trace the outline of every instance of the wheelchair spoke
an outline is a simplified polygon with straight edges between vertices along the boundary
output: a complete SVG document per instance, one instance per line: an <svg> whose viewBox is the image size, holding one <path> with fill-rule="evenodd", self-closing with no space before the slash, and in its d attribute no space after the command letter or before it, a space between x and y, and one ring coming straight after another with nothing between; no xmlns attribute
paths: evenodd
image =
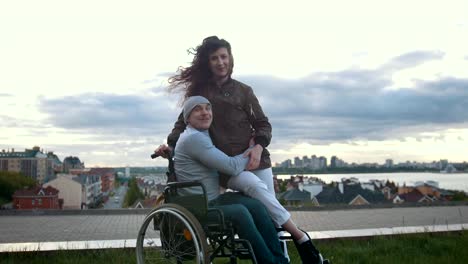
<svg viewBox="0 0 468 264"><path fill-rule="evenodd" d="M163 205L152 212L146 217L140 230L137 240L137 259L139 264L148 263L207 263L207 247L205 235L198 221L186 210L182 207L174 205Z"/></svg>

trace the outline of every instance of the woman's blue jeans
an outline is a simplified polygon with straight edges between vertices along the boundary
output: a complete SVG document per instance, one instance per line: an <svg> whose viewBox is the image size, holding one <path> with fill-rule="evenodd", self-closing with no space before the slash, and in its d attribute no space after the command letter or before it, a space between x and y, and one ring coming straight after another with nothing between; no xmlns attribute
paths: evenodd
<svg viewBox="0 0 468 264"><path fill-rule="evenodd" d="M281 248L276 229L268 212L263 204L257 200L246 196L240 193L228 192L209 202L210 207L219 208L223 213L226 220L232 222L240 238L248 240L251 244L258 262L267 264L288 263L287 259L285 258Z"/></svg>

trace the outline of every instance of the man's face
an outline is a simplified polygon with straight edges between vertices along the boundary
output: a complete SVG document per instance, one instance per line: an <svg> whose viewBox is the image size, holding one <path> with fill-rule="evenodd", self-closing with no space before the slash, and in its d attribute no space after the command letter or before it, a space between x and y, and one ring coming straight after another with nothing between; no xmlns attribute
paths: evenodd
<svg viewBox="0 0 468 264"><path fill-rule="evenodd" d="M200 104L196 106L195 106L191 112L191 113L187 121L193 128L200 130L208 130L212 122L212 112L211 105L209 104Z"/></svg>
<svg viewBox="0 0 468 264"><path fill-rule="evenodd" d="M209 63L210 69L213 74L215 79L222 79L227 77L229 73L230 69L230 57L227 48L220 48L214 52L210 54L209 59Z"/></svg>

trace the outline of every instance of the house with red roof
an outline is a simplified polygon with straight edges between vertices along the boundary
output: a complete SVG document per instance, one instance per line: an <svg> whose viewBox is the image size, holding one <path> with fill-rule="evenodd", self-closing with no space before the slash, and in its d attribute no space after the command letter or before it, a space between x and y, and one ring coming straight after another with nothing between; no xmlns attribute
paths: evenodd
<svg viewBox="0 0 468 264"><path fill-rule="evenodd" d="M393 203L401 203L405 202L414 203L431 203L438 200L435 196L434 196L423 194L417 189L413 189L412 191L402 194L396 194L394 198L393 199Z"/></svg>
<svg viewBox="0 0 468 264"><path fill-rule="evenodd" d="M61 209L61 203L58 197L59 191L51 186L45 187L38 186L28 189L23 189L15 191L12 197L13 199L13 208L21 210L42 209Z"/></svg>

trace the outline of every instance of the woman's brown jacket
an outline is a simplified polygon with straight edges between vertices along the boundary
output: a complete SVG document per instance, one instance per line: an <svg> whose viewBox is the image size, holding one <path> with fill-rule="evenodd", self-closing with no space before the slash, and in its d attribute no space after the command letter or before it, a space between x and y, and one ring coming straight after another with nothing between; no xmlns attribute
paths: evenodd
<svg viewBox="0 0 468 264"><path fill-rule="evenodd" d="M211 138L215 146L228 155L233 156L244 152L249 146L249 141L253 136L256 143L262 145L263 149L259 169L263 169L271 167L270 154L266 148L270 143L272 135L272 128L259 103L251 87L236 80L230 79L219 88L215 83L211 84L205 97L211 102L213 113L213 122L209 130ZM181 113L172 130L167 139L168 145L174 147L180 135L184 130L186 126L183 119L183 115Z"/></svg>

